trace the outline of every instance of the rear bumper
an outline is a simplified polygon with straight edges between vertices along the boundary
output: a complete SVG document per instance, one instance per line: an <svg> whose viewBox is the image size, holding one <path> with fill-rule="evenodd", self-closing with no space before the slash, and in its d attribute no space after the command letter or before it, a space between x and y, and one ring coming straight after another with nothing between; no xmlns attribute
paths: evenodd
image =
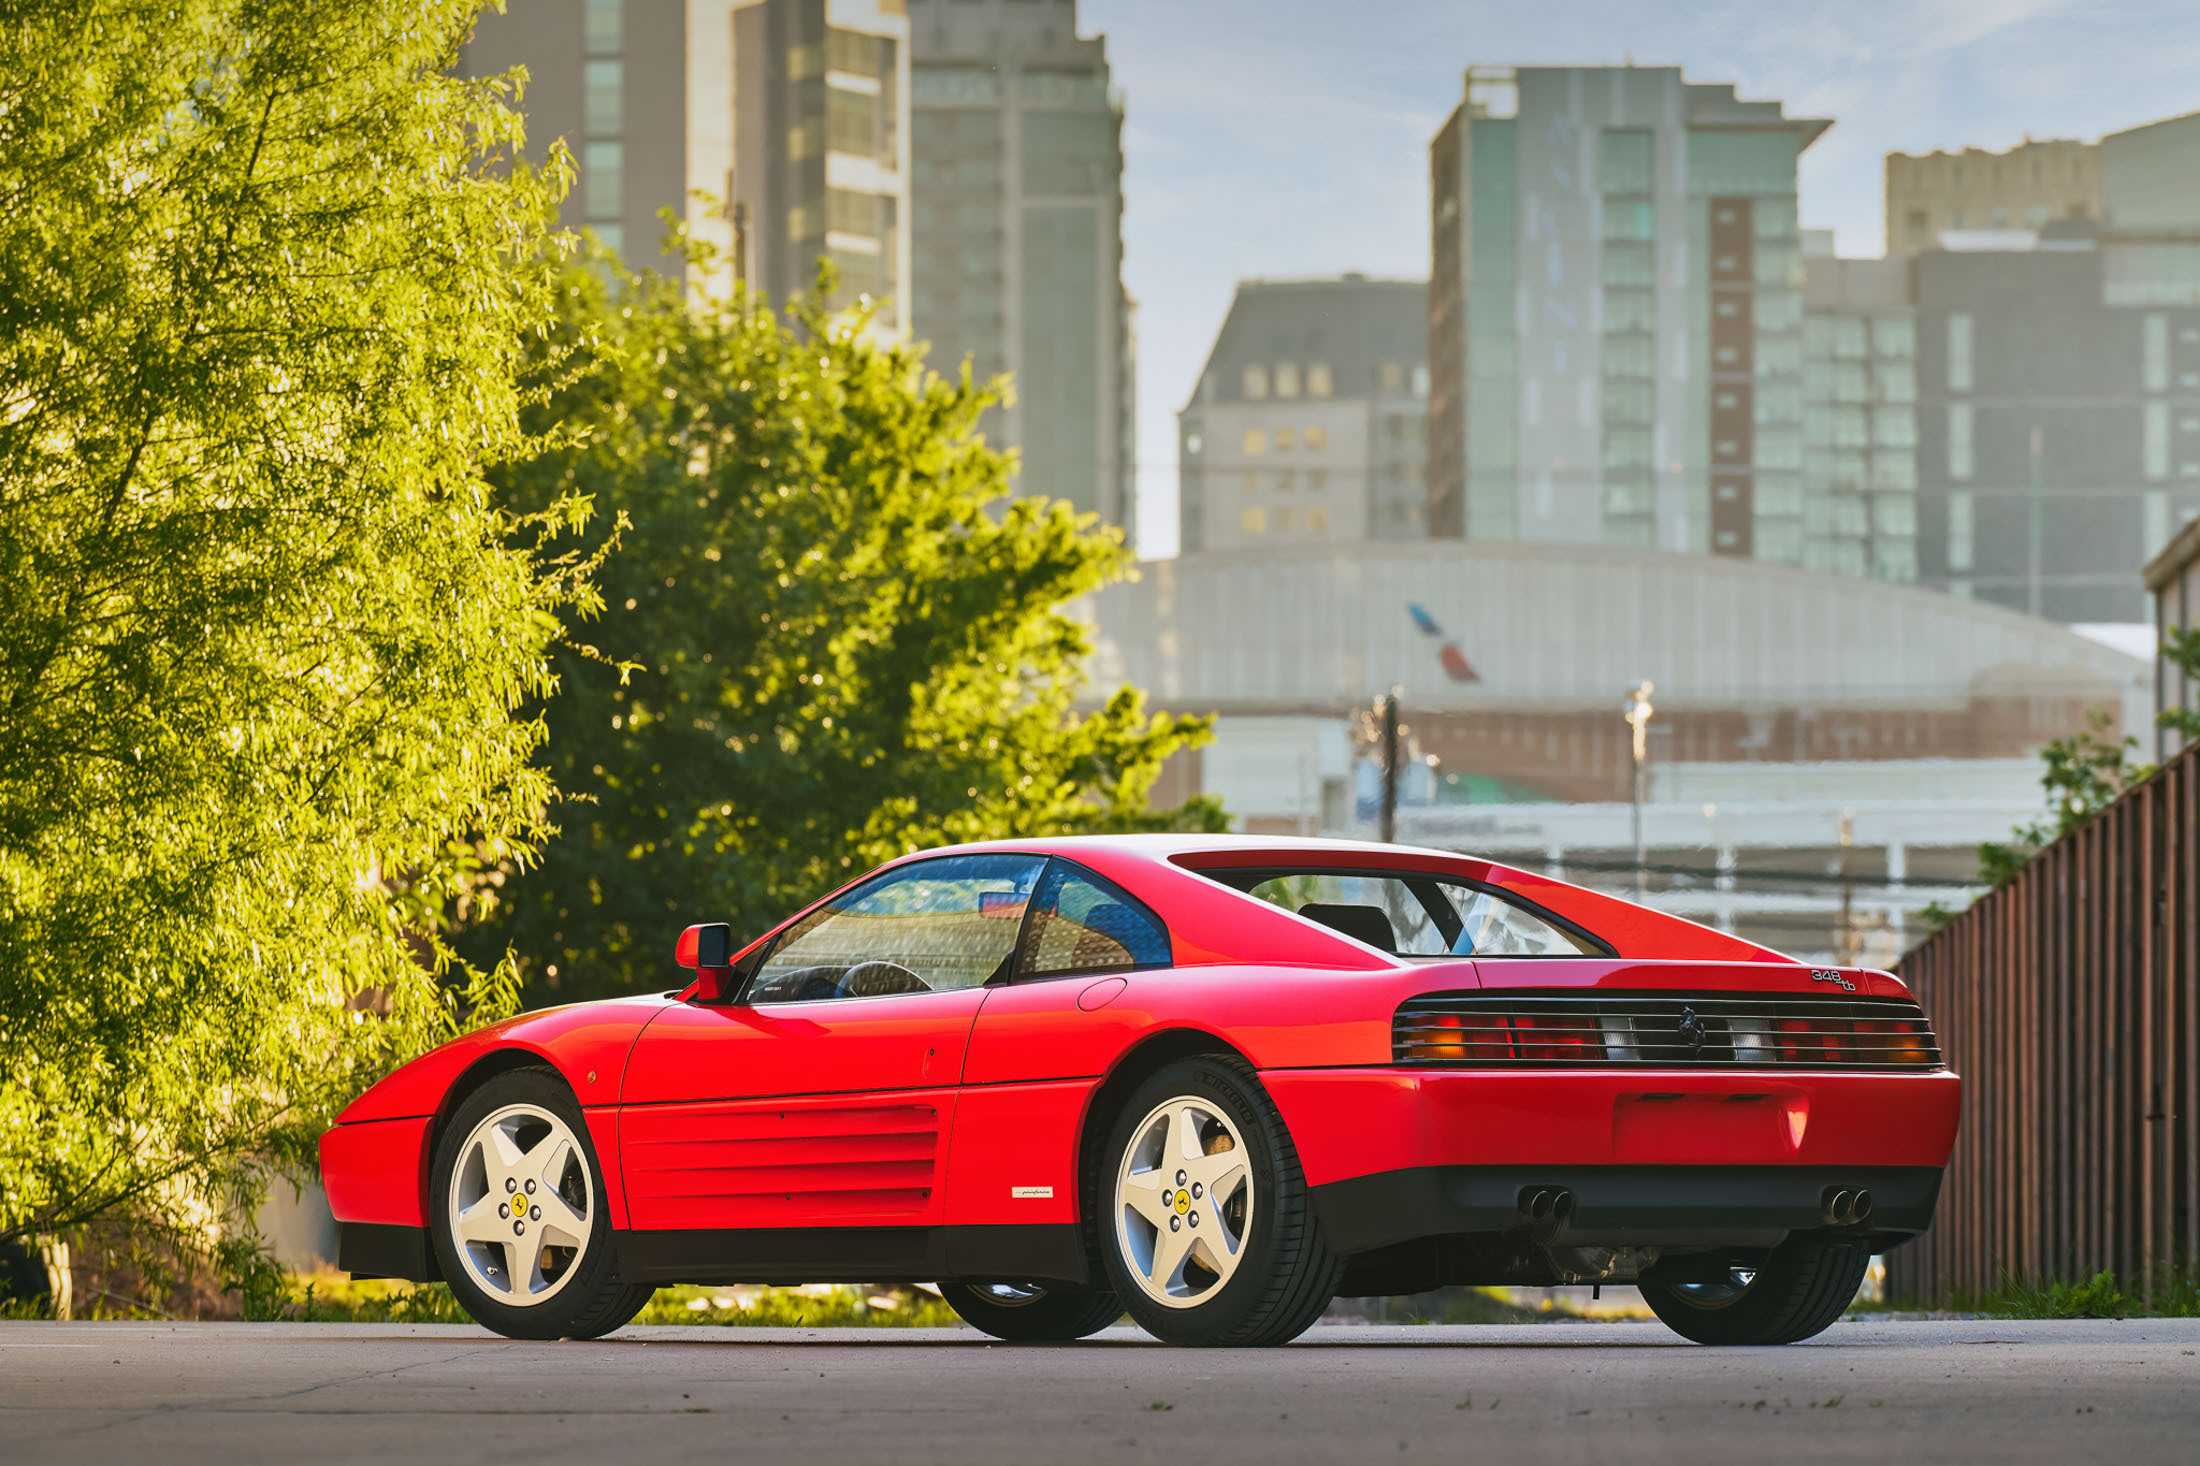
<svg viewBox="0 0 2200 1466"><path fill-rule="evenodd" d="M1885 1248L1920 1233L1931 1221L1942 1179L1941 1166L1425 1166L1388 1171L1313 1187L1314 1204L1325 1242L1336 1251L1352 1255L1423 1238L1508 1231L1525 1226L1522 1199L1538 1190L1565 1191L1572 1205L1569 1217L1536 1233L1546 1245L1699 1247L1773 1245L1789 1233L1822 1228L1824 1200L1831 1191L1865 1189L1872 1194L1871 1214L1852 1234Z"/></svg>
<svg viewBox="0 0 2200 1466"><path fill-rule="evenodd" d="M338 1223L338 1268L356 1278L394 1278L420 1283L442 1281L426 1227L346 1221Z"/></svg>
<svg viewBox="0 0 2200 1466"><path fill-rule="evenodd" d="M1955 1138L1962 1081L1949 1071L1859 1073L1640 1068L1567 1071L1439 1069L1400 1066L1263 1071L1261 1078L1288 1126L1309 1184L1317 1186L1384 1173L1432 1167L1513 1167L1545 1171L1559 1167L1945 1167Z"/></svg>

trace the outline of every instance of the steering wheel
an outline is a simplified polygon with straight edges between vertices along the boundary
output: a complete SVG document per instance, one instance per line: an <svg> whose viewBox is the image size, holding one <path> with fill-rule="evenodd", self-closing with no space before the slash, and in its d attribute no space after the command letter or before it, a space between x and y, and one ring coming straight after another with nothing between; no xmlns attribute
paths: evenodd
<svg viewBox="0 0 2200 1466"><path fill-rule="evenodd" d="M843 997L868 997L931 990L930 985L914 971L890 961L874 960L860 963L848 969L839 981L837 995Z"/></svg>

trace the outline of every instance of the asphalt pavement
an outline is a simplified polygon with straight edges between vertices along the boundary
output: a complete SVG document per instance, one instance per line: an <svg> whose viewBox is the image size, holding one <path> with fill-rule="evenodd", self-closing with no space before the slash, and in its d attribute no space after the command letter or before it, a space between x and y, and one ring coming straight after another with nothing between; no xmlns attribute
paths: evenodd
<svg viewBox="0 0 2200 1466"><path fill-rule="evenodd" d="M966 1330L635 1328L594 1343L520 1344L459 1326L0 1323L0 1462L45 1463L469 1462L887 1462L991 1463L1161 1461L1173 1466L1350 1461L1804 1463L1878 1461L2191 1463L2200 1459L2200 1319L2159 1321L1845 1321L1805 1344L1756 1351L1690 1346L1652 1322L1504 1326L1321 1326L1293 1346L1260 1352L1168 1349L1125 1327L1075 1346L1005 1346Z"/></svg>

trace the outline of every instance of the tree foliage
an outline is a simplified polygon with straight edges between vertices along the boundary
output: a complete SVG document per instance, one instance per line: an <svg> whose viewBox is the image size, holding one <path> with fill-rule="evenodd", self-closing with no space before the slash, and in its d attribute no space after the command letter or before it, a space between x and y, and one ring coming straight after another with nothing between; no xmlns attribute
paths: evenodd
<svg viewBox="0 0 2200 1466"><path fill-rule="evenodd" d="M2155 765L2130 760L2139 743L2135 736L2113 738L2114 713L2104 706L2089 713L2086 727L2068 738L2053 740L2043 750L2041 783L2050 800L2046 819L2014 829L2009 842L1985 842L1979 847L1980 881L1994 887L2011 880L2035 853L2079 827L2157 770ZM2159 654L2182 669L2187 682L2200 680L2200 628L2169 627L2163 634ZM2155 724L2186 740L2200 738L2200 712L2180 705L2158 710Z"/></svg>
<svg viewBox="0 0 2200 1466"><path fill-rule="evenodd" d="M525 336L546 318L555 180L505 165L519 141L508 85L446 74L479 0L28 0L0 31L0 1235L61 1230L120 1205L211 1227L249 1201L258 1166L302 1156L337 1101L510 986L453 966L438 929L472 853L524 854L552 791L524 705L551 690L546 648L586 592L584 566L552 560L545 546L584 506L545 498L525 530L487 494L480 466L523 449L517 389Z"/></svg>
<svg viewBox="0 0 2200 1466"><path fill-rule="evenodd" d="M1130 569L1119 535L1059 502L1010 494L1011 461L977 436L991 390L927 372L917 350L880 343L861 314L830 316L811 299L777 315L746 293L715 302L602 259L566 278L561 387L541 412L572 441L498 475L517 503L545 504L576 494L618 507L632 524L603 572L602 658L563 652L543 757L551 777L574 796L555 811L562 833L536 869L508 880L479 936L485 952L515 948L534 983L568 997L667 985L673 937L685 922L725 919L749 934L888 857L941 843L1022 834L1220 825L1211 801L1155 816L1146 801L1164 757L1207 736L1207 720L1147 715L1131 689L1078 714L1088 637L1062 606Z"/></svg>

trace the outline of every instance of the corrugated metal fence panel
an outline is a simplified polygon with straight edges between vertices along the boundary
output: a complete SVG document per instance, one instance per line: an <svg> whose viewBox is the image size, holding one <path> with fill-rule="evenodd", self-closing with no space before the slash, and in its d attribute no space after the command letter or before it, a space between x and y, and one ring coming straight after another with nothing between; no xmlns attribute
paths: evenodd
<svg viewBox="0 0 2200 1466"><path fill-rule="evenodd" d="M2200 759L2197 743L2082 828L2044 851L2006 886L1988 895L1904 959L1898 970L1926 1004L1948 1060L1966 1079L1965 1112L1936 1223L1927 1236L1889 1256L1891 1289L1898 1298L1941 1299L1953 1290L1991 1288L2003 1278L2081 1278L2106 1268L2135 1284L2157 1266L2200 1264Z"/></svg>

